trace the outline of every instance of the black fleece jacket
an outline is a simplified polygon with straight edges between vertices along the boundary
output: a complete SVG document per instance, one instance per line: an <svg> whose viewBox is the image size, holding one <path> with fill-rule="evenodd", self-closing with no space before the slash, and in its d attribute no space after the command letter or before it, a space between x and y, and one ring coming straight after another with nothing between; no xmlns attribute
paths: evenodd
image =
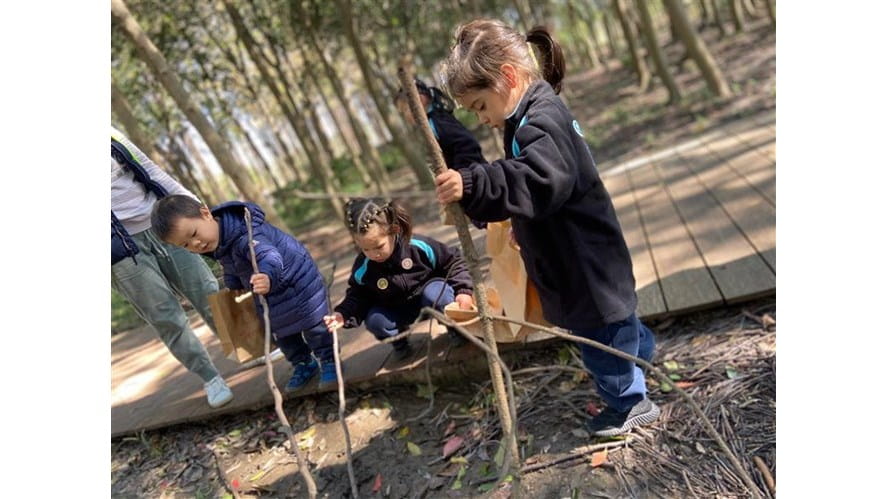
<svg viewBox="0 0 887 499"><path fill-rule="evenodd" d="M371 261L362 253L357 256L353 265L345 298L333 310L342 314L346 328L357 327L365 318L370 308L374 306L393 308L409 305L411 301L419 298L425 285L433 279L444 280L453 287L455 294L467 294L473 297L473 284L467 265L458 249L449 247L434 239L414 234L406 245L398 235L392 255L384 262Z"/></svg>
<svg viewBox="0 0 887 499"><path fill-rule="evenodd" d="M635 311L637 300L631 259L611 200L599 176L591 152L582 135L580 126L546 81L537 81L529 87L515 111L505 124L504 142L506 158L487 164L474 164L460 171L463 182L463 198L460 203L471 218L484 221L499 221L510 218L528 275L539 290L545 319L558 326L570 329L596 328L626 318Z"/></svg>

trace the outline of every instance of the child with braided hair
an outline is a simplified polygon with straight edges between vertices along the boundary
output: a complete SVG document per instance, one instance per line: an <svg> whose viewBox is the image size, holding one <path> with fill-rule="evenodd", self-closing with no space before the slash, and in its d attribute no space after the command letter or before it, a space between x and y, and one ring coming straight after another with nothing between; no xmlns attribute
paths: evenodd
<svg viewBox="0 0 887 499"><path fill-rule="evenodd" d="M353 328L364 322L368 330L381 341L405 331L419 316L421 309L427 306L442 311L446 305L456 301L461 309L470 309L474 306L473 285L467 266L459 251L431 238L413 234L411 217L399 203L375 198L353 198L345 204L345 224L360 252L355 259L344 298L324 320L331 332L336 327ZM412 354L412 349L406 337L392 343L396 360L404 360Z"/></svg>

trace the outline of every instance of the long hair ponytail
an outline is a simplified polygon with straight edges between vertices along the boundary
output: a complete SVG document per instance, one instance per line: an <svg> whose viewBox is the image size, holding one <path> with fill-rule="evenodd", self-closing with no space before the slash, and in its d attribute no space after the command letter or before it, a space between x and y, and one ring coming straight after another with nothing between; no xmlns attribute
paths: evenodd
<svg viewBox="0 0 887 499"><path fill-rule="evenodd" d="M553 38L546 28L542 26L535 26L527 33L526 37L527 41L537 47L540 56L539 63L541 75L552 87L556 95L561 91L563 79L565 75L565 58L561 47Z"/></svg>

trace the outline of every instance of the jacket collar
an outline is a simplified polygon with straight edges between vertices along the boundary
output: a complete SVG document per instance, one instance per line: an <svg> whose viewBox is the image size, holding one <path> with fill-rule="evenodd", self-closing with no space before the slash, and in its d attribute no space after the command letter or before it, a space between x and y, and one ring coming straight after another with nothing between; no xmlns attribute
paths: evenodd
<svg viewBox="0 0 887 499"><path fill-rule="evenodd" d="M530 104L533 102L547 90L551 93L551 86L544 80L537 80L528 86L524 94L512 113L506 121L506 129L511 130L516 129L520 121L525 114Z"/></svg>

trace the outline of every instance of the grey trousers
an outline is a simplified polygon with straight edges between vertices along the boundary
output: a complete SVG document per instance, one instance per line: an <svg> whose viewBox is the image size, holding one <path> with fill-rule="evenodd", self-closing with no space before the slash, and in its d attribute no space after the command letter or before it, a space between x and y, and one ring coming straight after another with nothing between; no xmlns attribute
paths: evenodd
<svg viewBox="0 0 887 499"><path fill-rule="evenodd" d="M206 382L217 376L218 372L202 343L189 326L186 314L179 302L178 293L186 297L214 332L215 328L212 318L207 296L218 291L218 284L210 269L200 256L161 241L149 230L132 235L140 251L135 257L136 261L128 257L112 265L112 286L129 301L143 320L153 327L163 342L176 359L190 371L198 375Z"/></svg>

